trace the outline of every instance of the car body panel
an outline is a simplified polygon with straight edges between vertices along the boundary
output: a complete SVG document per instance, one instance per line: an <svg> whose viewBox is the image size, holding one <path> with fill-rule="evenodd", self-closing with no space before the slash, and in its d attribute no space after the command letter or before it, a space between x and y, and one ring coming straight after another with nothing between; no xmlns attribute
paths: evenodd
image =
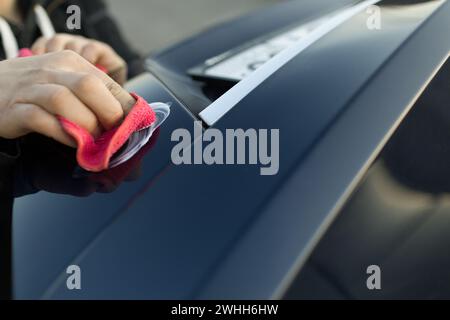
<svg viewBox="0 0 450 320"><path fill-rule="evenodd" d="M442 30L449 30L449 2L431 1L432 9L411 17L405 13L407 4L395 7L383 7L384 0L381 5L387 17L380 31L366 29L366 13L359 14L331 32L291 61L252 92L214 126L221 130L232 128L280 129L280 172L274 176L260 176L258 167L246 165L233 166L171 165L170 153L174 143L170 138L172 131L181 127L193 131L194 116L153 76L146 74L132 81L127 87L150 101L172 102L171 115L161 128L153 147L142 159L141 178L120 185L115 191L83 198L42 192L16 199L14 207L13 252L14 292L16 298L84 299L89 298L181 299L200 298L267 298L280 297L371 160L405 113L413 100L447 56L450 48ZM237 33L232 30L247 30L246 37L267 32L263 17L271 16L270 31L277 25L288 25L297 19L307 21L352 1L293 1L220 27L160 54L155 61L172 65L174 71L180 72L211 56L201 50L222 32L231 40ZM67 291L65 267L72 264L80 265L83 273L83 290ZM232 40L217 43L216 54L230 48ZM244 40L238 34L236 44Z"/></svg>

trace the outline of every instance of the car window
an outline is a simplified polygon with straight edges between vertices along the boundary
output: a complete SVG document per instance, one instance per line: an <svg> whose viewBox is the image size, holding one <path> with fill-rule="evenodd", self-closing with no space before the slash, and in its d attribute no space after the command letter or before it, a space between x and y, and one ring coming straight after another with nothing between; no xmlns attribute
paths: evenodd
<svg viewBox="0 0 450 320"><path fill-rule="evenodd" d="M450 298L450 111L450 64L448 59L385 146L318 245L285 295L286 299L301 298L347 298L364 299L381 298L385 299L400 298L412 299L421 298Z"/></svg>

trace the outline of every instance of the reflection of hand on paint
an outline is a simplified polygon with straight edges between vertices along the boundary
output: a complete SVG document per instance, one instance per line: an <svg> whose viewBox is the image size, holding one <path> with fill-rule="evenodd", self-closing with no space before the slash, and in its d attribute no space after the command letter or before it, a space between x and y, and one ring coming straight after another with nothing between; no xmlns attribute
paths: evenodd
<svg viewBox="0 0 450 320"><path fill-rule="evenodd" d="M149 142L132 157L132 158L118 166L99 173L90 173L88 178L90 182L95 182L99 187L96 192L102 192L102 193L114 191L123 181L132 181L137 179L140 175L140 171L142 158L146 155L149 150L153 148L158 138L159 134L159 129L156 129L153 134Z"/></svg>
<svg viewBox="0 0 450 320"><path fill-rule="evenodd" d="M81 197L85 197L97 192L104 193L112 192L125 181L132 181L137 179L140 175L140 168L143 157L152 149L158 138L159 130L155 130L149 142L136 154L128 161L114 168L98 173L92 173L81 170L76 163L73 150L48 140L39 136L31 136L24 140L21 146L22 154L18 161L19 176L27 181L16 181L16 196L23 196L31 190L23 184L31 186L32 191L45 191L58 194L67 194Z"/></svg>

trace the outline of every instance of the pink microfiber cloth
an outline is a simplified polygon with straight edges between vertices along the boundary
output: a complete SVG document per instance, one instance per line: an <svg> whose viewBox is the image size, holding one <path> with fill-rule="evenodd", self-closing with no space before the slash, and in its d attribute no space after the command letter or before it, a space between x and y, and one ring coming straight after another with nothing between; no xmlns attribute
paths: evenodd
<svg viewBox="0 0 450 320"><path fill-rule="evenodd" d="M34 55L32 51L30 49L26 48L23 48L19 50L18 58L19 57L30 57Z"/></svg>
<svg viewBox="0 0 450 320"><path fill-rule="evenodd" d="M77 160L79 165L86 170L93 172L97 172L102 171L108 168L111 157L121 148L133 133L148 127L156 120L156 116L153 110L144 99L135 94L131 94L136 100L135 105L120 126L105 132L98 138L96 139L85 129L74 123L62 117L58 117L63 129L71 136L75 139L78 145L77 156Z"/></svg>

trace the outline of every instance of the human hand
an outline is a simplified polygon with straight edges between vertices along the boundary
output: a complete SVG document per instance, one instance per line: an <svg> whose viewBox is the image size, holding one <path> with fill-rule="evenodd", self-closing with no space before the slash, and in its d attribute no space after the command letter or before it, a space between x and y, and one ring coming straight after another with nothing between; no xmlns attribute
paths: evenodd
<svg viewBox="0 0 450 320"><path fill-rule="evenodd" d="M20 137L32 132L36 132L52 138L64 144L75 147L75 143L63 130L56 116L61 116L83 127L96 137L102 130L109 130L121 122L124 116L134 105L135 99L116 82L85 59L73 51L66 50L32 57L0 61L0 137L11 139Z"/></svg>
<svg viewBox="0 0 450 320"><path fill-rule="evenodd" d="M35 55L39 55L47 53L58 52L64 50L71 50L77 53L93 64L102 66L107 70L109 75L117 82L122 85L125 83L127 75L127 66L125 61L108 45L102 42L75 35L60 33L49 39L44 37L39 38L33 45L31 49Z"/></svg>

